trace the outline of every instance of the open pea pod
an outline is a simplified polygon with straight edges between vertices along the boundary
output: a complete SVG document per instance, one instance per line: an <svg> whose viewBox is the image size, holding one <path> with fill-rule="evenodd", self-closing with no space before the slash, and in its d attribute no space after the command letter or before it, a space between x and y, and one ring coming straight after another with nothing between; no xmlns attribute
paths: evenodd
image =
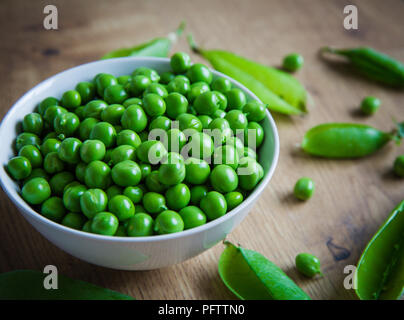
<svg viewBox="0 0 404 320"><path fill-rule="evenodd" d="M268 105L268 109L277 112L289 115L299 115L307 112L307 93L305 89L297 79L285 72L250 60L227 51L219 50L205 50L196 46L191 35L188 40L193 51L200 54L210 62L215 69L237 80L249 89Z"/></svg>
<svg viewBox="0 0 404 320"><path fill-rule="evenodd" d="M17 270L0 274L0 300L133 300L132 297L107 289L102 288L86 282L72 279L58 274L58 289L45 289L43 282L46 274L40 272L35 270Z"/></svg>
<svg viewBox="0 0 404 320"><path fill-rule="evenodd" d="M310 297L287 276L281 269L258 252L235 246L229 242L225 242L226 247L221 256L219 262L219 273L226 286L239 298L243 300L310 300Z"/></svg>
<svg viewBox="0 0 404 320"><path fill-rule="evenodd" d="M356 293L360 299L367 300L391 300L400 298L404 293L404 201L402 201L393 211L384 223L372 238L364 250L357 265L356 276Z"/></svg>
<svg viewBox="0 0 404 320"><path fill-rule="evenodd" d="M106 59L122 57L135 56L142 56L163 57L167 57L171 48L172 44L176 42L177 38L181 35L185 27L185 23L183 21L176 31L171 33L166 37L162 37L153 39L145 43L129 48L123 48L112 51L103 56L101 59Z"/></svg>

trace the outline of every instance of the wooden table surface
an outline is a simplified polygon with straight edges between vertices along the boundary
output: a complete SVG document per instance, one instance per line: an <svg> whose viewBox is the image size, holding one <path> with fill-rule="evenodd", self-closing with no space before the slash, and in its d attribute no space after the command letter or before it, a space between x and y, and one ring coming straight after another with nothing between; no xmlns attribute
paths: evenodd
<svg viewBox="0 0 404 320"><path fill-rule="evenodd" d="M307 116L291 118L273 114L279 130L281 144L279 164L269 185L248 217L229 235L228 239L260 252L280 266L314 299L354 299L354 292L343 287L344 266L356 263L364 246L397 203L404 198L404 181L396 178L391 171L393 161L404 149L391 144L376 154L365 159L338 161L311 158L302 154L298 146L305 131L313 126L323 122L338 121L365 123L389 131L393 126L392 118L402 120L404 94L369 82L344 69L328 65L319 59L317 52L321 46L351 47L369 45L404 61L404 46L403 27L404 1L287 0L279 1L212 0L206 1L52 1L59 10L59 31L47 31L42 27L44 1L3 0L0 11L0 73L3 79L0 89L0 112L2 118L12 104L26 91L44 79L65 69L97 59L109 50L140 43L175 29L181 20L187 20L187 30L192 31L197 41L207 48L219 48L235 52L265 64L278 65L285 54L298 51L305 57L305 67L295 75L306 87L316 103ZM128 272L112 270L85 263L60 250L45 239L27 223L4 193L0 190L0 272L26 268L42 270L45 265L55 264L61 273L131 295L138 299L230 299L235 298L221 282L217 270L217 263L224 246L220 244L202 254L181 264L158 270L143 272ZM312 280L306 279L297 273L294 267L294 258L298 252L310 252L321 258L324 277ZM303 203L293 200L292 191L295 181L302 176L310 176L316 183L316 193L310 201ZM358 115L357 111L361 98L372 94L382 99L382 107L376 115L366 118ZM349 32L343 28L343 7L350 3L357 4L359 12L359 30ZM189 50L183 37L173 50ZM200 61L199 57L193 56L194 61Z"/></svg>

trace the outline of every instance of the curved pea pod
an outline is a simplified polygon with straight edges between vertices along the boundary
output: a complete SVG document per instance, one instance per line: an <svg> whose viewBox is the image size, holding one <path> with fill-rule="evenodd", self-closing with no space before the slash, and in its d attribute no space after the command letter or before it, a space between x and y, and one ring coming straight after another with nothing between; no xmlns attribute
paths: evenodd
<svg viewBox="0 0 404 320"><path fill-rule="evenodd" d="M241 247L237 247L225 241L226 247L221 256L219 262L219 273L226 286L239 298L243 300L310 300L310 297L299 287L277 266L259 253Z"/></svg>
<svg viewBox="0 0 404 320"><path fill-rule="evenodd" d="M307 93L305 89L298 80L288 73L278 69L263 65L230 52L221 50L205 50L196 46L191 35L188 40L193 51L201 55L210 62L215 69L235 79L244 85L253 92L266 104L270 110L289 115L299 115L307 112Z"/></svg>
<svg viewBox="0 0 404 320"><path fill-rule="evenodd" d="M360 124L340 123L329 123L316 126L307 131L303 138L302 149L306 152L312 155L328 158L357 158L369 155L381 148L395 137L393 134L384 132L367 125Z"/></svg>
<svg viewBox="0 0 404 320"><path fill-rule="evenodd" d="M384 223L370 241L364 250L357 265L356 274L356 293L360 299L367 300L375 299L388 300L399 299L404 293L404 201L402 201L393 211Z"/></svg>
<svg viewBox="0 0 404 320"><path fill-rule="evenodd" d="M153 39L148 42L129 48L123 48L112 51L103 56L101 59L106 59L122 57L135 56L144 56L163 57L167 57L171 48L172 44L176 42L178 37L181 35L185 27L185 23L183 21L175 32L170 33L167 37L162 37Z"/></svg>
<svg viewBox="0 0 404 320"><path fill-rule="evenodd" d="M346 57L353 66L356 69L365 76L370 79L388 85L398 87L404 87L404 64L397 60L387 55L368 47L363 47L348 49L335 49L326 47L321 49L321 51L340 55Z"/></svg>
<svg viewBox="0 0 404 320"><path fill-rule="evenodd" d="M0 274L0 300L133 300L132 297L107 289L102 288L86 282L75 280L59 274L58 276L57 289L44 289L44 278L48 275L35 270L17 270Z"/></svg>

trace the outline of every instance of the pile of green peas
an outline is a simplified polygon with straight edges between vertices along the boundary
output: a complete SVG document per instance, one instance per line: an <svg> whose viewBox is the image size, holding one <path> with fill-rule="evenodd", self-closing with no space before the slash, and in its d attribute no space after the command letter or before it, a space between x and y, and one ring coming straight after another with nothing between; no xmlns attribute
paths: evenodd
<svg viewBox="0 0 404 320"><path fill-rule="evenodd" d="M16 156L8 161L7 170L11 177L19 182L23 199L46 218L71 228L101 235L137 237L173 233L200 226L225 214L240 204L254 189L265 173L258 161L257 150L263 142L264 132L260 123L265 117L266 106L257 101L247 101L246 95L226 78L213 78L210 69L201 63L191 64L191 59L186 53L178 52L172 56L170 62L172 71L161 73L146 67L138 67L132 74L117 77L106 73L97 74L92 81L79 82L74 89L64 92L61 98L49 97L40 102L35 112L26 115L22 122L22 132L17 137L15 143ZM160 129L167 133L168 143L150 138L149 133L155 129ZM218 129L220 133L219 143L202 130ZM184 155L183 149L192 141L202 153L192 151ZM247 142L250 136L246 133L251 130L255 136L255 148L248 147ZM233 135L240 130L245 133L245 139ZM248 168L247 173L237 174L239 168ZM220 165L211 159L222 158ZM177 129L171 125L175 120L178 125ZM188 136L184 134L187 130L191 132Z"/></svg>

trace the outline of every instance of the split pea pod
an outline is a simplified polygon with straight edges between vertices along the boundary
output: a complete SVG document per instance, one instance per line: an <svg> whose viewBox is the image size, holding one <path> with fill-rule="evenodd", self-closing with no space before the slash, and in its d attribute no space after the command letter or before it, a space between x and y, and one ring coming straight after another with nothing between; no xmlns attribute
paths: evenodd
<svg viewBox="0 0 404 320"><path fill-rule="evenodd" d="M133 47L127 48L123 48L112 51L104 55L101 59L106 59L122 57L135 56L142 56L163 57L167 57L171 48L172 44L176 42L178 37L181 35L185 27L185 23L183 21L175 32L170 33L165 37L161 37L153 39L147 42Z"/></svg>
<svg viewBox="0 0 404 320"><path fill-rule="evenodd" d="M404 293L404 201L402 201L394 210L372 238L364 250L357 265L356 274L356 293L360 299L367 300L388 300L399 299Z"/></svg>
<svg viewBox="0 0 404 320"><path fill-rule="evenodd" d="M368 78L375 81L394 87L404 87L404 64L397 60L385 54L368 47L363 47L348 49L335 49L326 47L321 49L321 51L339 55L346 57L355 69Z"/></svg>

